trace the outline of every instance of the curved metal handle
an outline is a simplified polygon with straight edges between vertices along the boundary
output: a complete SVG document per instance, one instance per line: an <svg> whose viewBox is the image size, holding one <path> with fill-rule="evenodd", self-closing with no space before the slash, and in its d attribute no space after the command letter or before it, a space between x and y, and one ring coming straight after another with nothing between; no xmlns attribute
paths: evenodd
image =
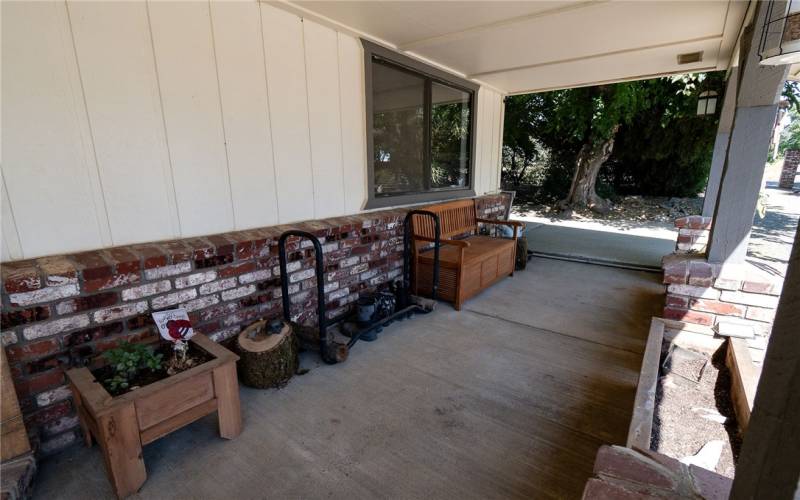
<svg viewBox="0 0 800 500"><path fill-rule="evenodd" d="M414 215L423 215L433 218L434 222L434 259L433 280L431 298L436 301L439 281L439 260L441 233L439 217L436 213L426 210L412 210L407 213L404 222L404 254L403 275L404 297L405 302L404 306L410 305L411 268L410 263L411 246L412 242L411 231L411 220Z"/></svg>

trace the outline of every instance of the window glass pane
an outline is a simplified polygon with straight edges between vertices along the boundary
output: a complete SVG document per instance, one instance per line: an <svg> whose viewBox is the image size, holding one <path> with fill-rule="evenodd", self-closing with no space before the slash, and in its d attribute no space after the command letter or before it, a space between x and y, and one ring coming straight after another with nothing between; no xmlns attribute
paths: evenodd
<svg viewBox="0 0 800 500"><path fill-rule="evenodd" d="M424 111L425 79L421 77L377 61L373 59L373 141L374 189L377 196L409 192L426 191L428 182L424 166Z"/></svg>
<svg viewBox="0 0 800 500"><path fill-rule="evenodd" d="M433 81L432 86L431 132L431 187L435 189L440 188L465 187L469 186L470 126L470 94L465 92Z"/></svg>

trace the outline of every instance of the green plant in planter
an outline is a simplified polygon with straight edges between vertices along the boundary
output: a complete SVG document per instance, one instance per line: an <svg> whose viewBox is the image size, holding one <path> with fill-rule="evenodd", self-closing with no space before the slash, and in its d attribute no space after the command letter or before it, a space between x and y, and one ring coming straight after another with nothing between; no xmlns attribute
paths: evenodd
<svg viewBox="0 0 800 500"><path fill-rule="evenodd" d="M156 354L151 347L146 346L142 344L134 344L127 342L123 342L116 348L106 351L102 356L109 361L109 365L112 369L113 375L106 382L113 393L129 388L132 380L138 375L141 370L148 369L152 371L159 371L162 367L162 362L163 354Z"/></svg>

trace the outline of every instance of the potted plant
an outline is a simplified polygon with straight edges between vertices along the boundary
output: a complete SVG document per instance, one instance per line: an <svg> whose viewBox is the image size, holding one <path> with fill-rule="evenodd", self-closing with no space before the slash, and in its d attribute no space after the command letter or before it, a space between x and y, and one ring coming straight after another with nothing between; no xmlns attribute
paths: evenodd
<svg viewBox="0 0 800 500"><path fill-rule="evenodd" d="M142 456L142 445L147 444L208 414L218 412L220 437L231 439L241 434L241 422L236 363L238 356L199 333L187 340L175 342L176 349L163 342L159 345L123 344L99 357L96 366L71 369L67 374L87 446L91 446L93 437L100 445L104 455L108 477L117 496L122 498L137 491L147 478Z"/></svg>

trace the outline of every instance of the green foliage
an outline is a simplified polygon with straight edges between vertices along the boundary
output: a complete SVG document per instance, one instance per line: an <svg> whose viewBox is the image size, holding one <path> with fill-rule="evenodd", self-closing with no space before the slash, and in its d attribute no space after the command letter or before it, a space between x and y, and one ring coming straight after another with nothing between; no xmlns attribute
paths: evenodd
<svg viewBox="0 0 800 500"><path fill-rule="evenodd" d="M789 111L790 123L782 130L778 149L781 156L784 155L786 150L800 150L800 112L798 112L797 108L791 107Z"/></svg>
<svg viewBox="0 0 800 500"><path fill-rule="evenodd" d="M683 196L696 194L702 188L708 172L717 124L717 116L696 116L697 94L706 88L721 93L723 77L721 72L656 79L509 97L506 101L506 118L504 131L503 180L507 185L521 185L535 170L539 201L550 202L563 198L569 190L578 153L584 144L599 144L609 139L617 128L613 153L599 174L597 190L602 197L616 193L632 193L650 195Z"/></svg>
<svg viewBox="0 0 800 500"><path fill-rule="evenodd" d="M148 369L152 371L157 371L161 369L162 365L163 354L155 354L152 348L141 344L134 344L127 342L122 342L119 347L106 351L102 356L108 361L112 371L112 376L106 382L113 393L121 390L129 388L131 381L138 375L141 370Z"/></svg>

